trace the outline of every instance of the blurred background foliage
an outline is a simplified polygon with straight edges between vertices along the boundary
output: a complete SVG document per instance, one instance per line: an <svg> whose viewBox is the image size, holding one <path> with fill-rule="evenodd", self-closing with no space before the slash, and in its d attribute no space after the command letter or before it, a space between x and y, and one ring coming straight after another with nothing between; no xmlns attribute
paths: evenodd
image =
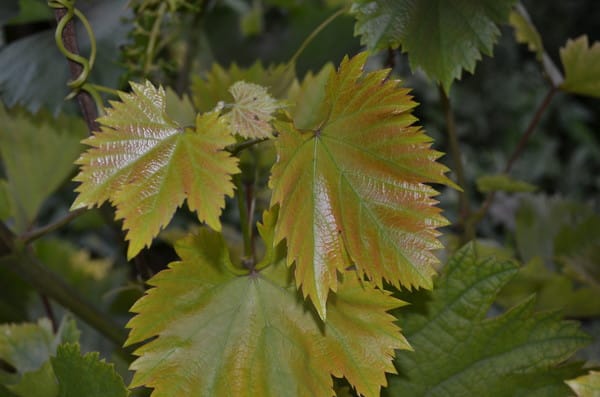
<svg viewBox="0 0 600 397"><path fill-rule="evenodd" d="M477 238L496 255L514 257L524 264L518 277L504 289L497 307L507 307L537 291L539 309L564 309L566 316L582 320L586 330L596 336L600 333L600 107L600 100L560 92L554 98L510 176L535 187L535 192L498 192L488 212L477 228ZM260 61L263 66L286 63L316 27L348 1L340 0L129 0L78 0L77 5L90 20L99 46L91 82L125 90L130 80L149 79L187 95L193 80L206 76L216 63L228 70L233 63L244 69ZM11 135L6 126L13 125L12 131L43 125L49 151L64 146L66 118L78 112L73 102L64 102L68 72L65 60L55 47L53 35L54 15L42 0L3 0L0 5L0 94L4 108L11 108L12 117L1 109L0 144L9 139L23 139L18 165L11 165L12 153L1 151L0 188L0 220L8 219L14 227L28 230L64 217L72 201L74 167L64 166L60 159L26 153L37 139ZM513 28L505 24L492 58L484 56L472 75L467 73L453 85L450 93L467 181L465 188L474 210L481 205L486 195L478 190L477 179L500 173L550 86L535 55L515 40ZM34 247L39 257L79 288L89 299L112 312L124 323L129 306L143 293L142 282L175 258L170 243L194 222L183 210L154 246L136 258L132 267L126 264L122 232L109 207L87 212L53 234L54 240L42 240ZM587 33L590 43L600 40L598 0L547 1L522 1L542 37L546 51L556 64L560 64L559 50L568 40ZM439 151L449 152L445 118L438 88L419 71L411 70L405 53L393 50L374 53L369 64L371 68L387 67L410 88L420 105L415 111ZM354 36L354 17L346 13L329 24L297 59L296 72L298 79L361 49L360 40ZM34 318L45 309L43 299L0 265L0 321L21 321ZM459 220L457 191L443 188L439 199L446 215L454 224ZM241 161L261 163L263 185L273 153ZM33 180L48 181L47 170L55 170L49 187L42 191L27 191ZM239 221L234 202L229 202L223 221L235 227ZM90 337L83 349L110 352L99 337ZM19 176L30 183L11 185L12 174L30 163L29 174ZM455 245L459 229L451 226L443 230L450 251ZM596 344L582 354L600 365L600 347ZM69 127L75 147L84 132L84 125ZM25 205L25 216L10 220L11 208ZM89 52L89 42L80 30L81 53ZM240 240L235 228L225 229L233 241ZM449 155L441 159L454 169Z"/></svg>

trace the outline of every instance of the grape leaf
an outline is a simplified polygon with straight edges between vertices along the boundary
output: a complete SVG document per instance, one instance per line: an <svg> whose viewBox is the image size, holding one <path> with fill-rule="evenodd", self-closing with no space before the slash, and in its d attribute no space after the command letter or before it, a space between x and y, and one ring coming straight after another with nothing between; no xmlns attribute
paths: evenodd
<svg viewBox="0 0 600 397"><path fill-rule="evenodd" d="M25 373L19 383L13 385L9 385L8 388L15 394L20 397L59 397L59 388L56 382L55 375L50 360L48 360L37 370Z"/></svg>
<svg viewBox="0 0 600 397"><path fill-rule="evenodd" d="M600 372L596 371L590 371L587 375L581 376L575 379L570 380L566 382L576 394L577 397L597 397L600 393Z"/></svg>
<svg viewBox="0 0 600 397"><path fill-rule="evenodd" d="M214 64L211 70L204 79L196 77L192 82L192 99L196 107L200 111L208 111L212 109L221 101L229 103L233 100L229 89L236 81L245 81L249 83L253 83L267 88L273 97L280 99L285 98L289 88L295 80L295 71L293 66L281 64L282 65L273 65L266 68L259 62L255 62L250 68L245 69L233 64L226 70L218 64Z"/></svg>
<svg viewBox="0 0 600 397"><path fill-rule="evenodd" d="M229 90L234 99L231 111L225 116L231 126L233 131L239 135L246 138L266 138L270 136L272 132L271 122L273 113L277 110L279 106L276 100L269 95L266 88L259 85L242 81L238 81L231 86Z"/></svg>
<svg viewBox="0 0 600 397"><path fill-rule="evenodd" d="M463 68L473 74L476 62L481 59L481 53L491 56L493 47L500 33L497 24L507 22L511 8L517 0L469 0L457 1L435 0L354 0L352 10L356 17L355 35L361 35L361 42L371 49L395 48L401 46L403 51L408 53L410 64L413 70L419 67L432 79L440 82L447 93L454 79L460 79Z"/></svg>
<svg viewBox="0 0 600 397"><path fill-rule="evenodd" d="M600 287L580 285L571 278L564 274L550 270L538 256L522 267L519 272L502 290L498 296L497 303L504 307L509 307L518 303L535 293L536 297L535 310L555 310L560 309L567 317L579 318L600 316L600 302L597 298L600 294Z"/></svg>
<svg viewBox="0 0 600 397"><path fill-rule="evenodd" d="M333 65L328 62L315 76L309 71L305 77L301 86L296 83L290 88L289 99L294 106L292 113L295 127L301 130L304 129L315 128L319 120L320 115L316 112L319 108L325 96L325 89L327 81L333 70Z"/></svg>
<svg viewBox="0 0 600 397"><path fill-rule="evenodd" d="M429 182L453 184L444 174L448 169L435 161L441 154L431 149L431 139L418 127L412 125L416 119L409 111L415 106L406 89L399 88L397 81L387 80L387 70L362 75L362 68L367 56L364 52L351 60L345 58L337 73L332 73L327 84L325 98L314 112L323 116L313 130L298 130L290 123L276 121L275 126L280 134L276 142L278 161L273 167L270 183L273 189L272 204L280 204L280 217L276 230L276 241L287 240L289 265L295 262L295 278L305 296L309 296L323 319L326 315L326 302L329 291L337 288L337 272L353 265L380 286L383 278L395 285L431 287L436 259L430 251L441 247L436 228L447 224L432 198L437 192L424 183Z"/></svg>
<svg viewBox="0 0 600 397"><path fill-rule="evenodd" d="M15 386L19 390L26 391L29 387L23 383L31 380L47 378L46 370L41 367L55 353L58 345L62 343L73 342L79 340L79 333L74 320L65 316L56 334L53 333L51 322L47 318L40 319L37 323L7 324L0 325L0 359L14 368L15 373L6 373L0 369L0 382L10 388Z"/></svg>
<svg viewBox="0 0 600 397"><path fill-rule="evenodd" d="M83 149L80 141L86 134L86 126L81 120L64 116L54 119L43 113L33 116L17 109L11 110L10 114L0 105L0 155L7 179L5 186L8 196L12 215L14 219L16 232L21 233L27 230L35 218L42 204L67 178L73 169L73 162Z"/></svg>
<svg viewBox="0 0 600 397"><path fill-rule="evenodd" d="M492 390L495 397L532 396L565 396L568 392L563 380L569 379L581 372L577 365L561 366L575 351L590 342L590 338L580 330L576 322L562 321L556 312L533 313L534 301L531 297L500 316L487 319L487 314L500 288L517 273L519 267L511 261L498 261L491 257L481 258L473 245L469 244L457 252L449 261L436 283L423 312L399 312L399 321L404 327L404 331L415 352L399 352L395 361L400 377L390 377L388 395L431 396L474 396L489 395Z"/></svg>
<svg viewBox="0 0 600 397"><path fill-rule="evenodd" d="M568 40L565 46L560 51L560 55L565 72L565 79L561 87L562 89L573 93L600 98L600 42L595 42L588 48L588 37L584 35L574 40Z"/></svg>
<svg viewBox="0 0 600 397"><path fill-rule="evenodd" d="M128 392L121 377L115 372L114 365L99 359L99 353L96 352L88 353L82 356L80 352L79 344L75 343L68 343L59 346L57 350L56 357L51 358L52 366L58 382L60 397L75 396L98 397L114 397L127 396Z"/></svg>
<svg viewBox="0 0 600 397"><path fill-rule="evenodd" d="M128 258L134 257L144 246L148 246L160 230L168 223L177 207L182 205L185 198L190 209L197 212L199 219L215 229L220 230L219 214L224 206L224 196L233 194L232 174L238 172L237 161L222 149L235 141L225 123L215 112L197 116L195 130L184 128L166 114L165 91L148 83L144 85L132 83L133 94L120 93L121 102L113 102L106 115L98 119L103 129L84 141L90 148L76 161L81 167L75 180L82 183L77 189L78 195L71 209L91 207L109 200L116 206L117 219L124 219L123 226L128 231L126 237L129 241Z"/></svg>
<svg viewBox="0 0 600 397"><path fill-rule="evenodd" d="M182 261L172 263L148 282L153 288L131 308L137 314L127 326L131 329L127 345L153 339L133 353L140 356L130 367L136 371L131 387L143 385L154 388L153 397L198 395L270 396L330 396L334 394L331 376L344 377L364 396L379 396L380 385L386 385L385 372L393 371L391 360L396 349L409 347L386 311L399 306L402 302L358 279L352 271L345 273L337 295L328 302L330 315L326 324L322 323L299 296L291 280L291 273L278 255L271 253L266 256L279 261L259 271L254 270L240 276L229 270L233 267L222 236L205 228L197 235L184 239L175 246ZM272 240L274 216L267 214L261 232L266 240Z"/></svg>

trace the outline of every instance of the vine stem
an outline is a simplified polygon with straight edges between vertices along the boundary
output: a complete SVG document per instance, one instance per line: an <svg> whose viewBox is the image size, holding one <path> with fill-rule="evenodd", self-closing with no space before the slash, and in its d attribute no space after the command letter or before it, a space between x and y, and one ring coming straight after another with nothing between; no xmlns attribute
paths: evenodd
<svg viewBox="0 0 600 397"><path fill-rule="evenodd" d="M540 121L542 116L547 109L556 93L558 92L559 88L555 86L551 86L551 87L538 107L527 128L521 137L505 166L503 172L506 174L510 173L516 161L522 154ZM495 197L494 192L490 192L486 197L480 209L474 213L468 223L469 223L474 230L477 223L481 221L489 209Z"/></svg>
<svg viewBox="0 0 600 397"><path fill-rule="evenodd" d="M471 209L469 196L466 190L467 186L462 159L454 115L449 98L442 87L440 85L439 90L442 107L445 115L447 132L449 141L449 148L453 162L458 185L463 189L459 193L459 213L460 219L458 223L464 225L463 238L463 243L474 237L474 232L467 225L466 221L469 217Z"/></svg>
<svg viewBox="0 0 600 397"><path fill-rule="evenodd" d="M81 90L75 95L90 133L93 131L98 131L99 129L96 119L98 115L96 104L92 96L84 90ZM67 22L62 32L62 41L66 50L74 54L79 54L79 50L73 20ZM83 70L83 66L79 63L68 58L68 63L71 76L73 80L77 79L81 74ZM67 15L67 8L55 8L54 11L55 17L58 23Z"/></svg>
<svg viewBox="0 0 600 397"><path fill-rule="evenodd" d="M23 234L20 238L23 243L27 244L49 233L54 231L67 224L87 211L87 208L81 208L74 211L69 212L63 217L51 223L39 228Z"/></svg>
<svg viewBox="0 0 600 397"><path fill-rule="evenodd" d="M336 12L330 16L312 31L310 35L306 38L298 49L293 55L288 64L293 65L301 54L316 37L319 33L338 17L345 13L349 10L349 7L343 7Z"/></svg>
<svg viewBox="0 0 600 397"><path fill-rule="evenodd" d="M160 29L164 15L167 9L168 2L165 1L161 3L157 12L157 16L153 24L149 39L148 45L146 49L146 60L144 66L144 75L148 75L149 72L152 65L152 61L154 57L154 53L159 34L160 34Z"/></svg>

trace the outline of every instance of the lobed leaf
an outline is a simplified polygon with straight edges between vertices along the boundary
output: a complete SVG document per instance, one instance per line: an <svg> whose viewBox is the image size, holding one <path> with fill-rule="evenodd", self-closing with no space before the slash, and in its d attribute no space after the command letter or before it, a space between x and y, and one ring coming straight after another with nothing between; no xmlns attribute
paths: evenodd
<svg viewBox="0 0 600 397"><path fill-rule="evenodd" d="M136 371L131 387L146 386L154 388L153 397L198 395L205 396L333 396L334 392L331 376L346 377L361 395L378 397L380 387L386 383L385 372L394 372L391 362L395 349L409 348L387 311L399 306L402 302L358 279L352 272L345 273L337 295L328 303L330 316L324 325L300 298L291 282L291 275L280 256L271 251L266 258L276 261L260 271L254 270L239 276L240 271L232 272L232 265L222 236L204 228L198 235L188 237L177 244L176 249L182 260L170 264L168 269L148 281L154 287L131 308L137 314L128 325L131 330L127 344L149 341L134 353L140 357L130 367ZM261 232L266 240L272 240L274 220L272 214L267 214Z"/></svg>
<svg viewBox="0 0 600 397"><path fill-rule="evenodd" d="M299 131L292 123L279 121L274 124L280 135L276 142L278 161L273 167L270 183L273 189L272 204L280 206L280 217L275 232L276 242L286 240L288 251L288 267L295 263L295 279L305 296L309 296L323 319L326 315L326 302L330 290L337 291L337 274L352 265L378 285L385 279L395 285L430 288L436 258L430 251L441 247L436 229L447 224L433 198L437 191L424 184L430 182L453 184L443 175L448 169L435 161L441 154L431 149L431 139L418 127L413 125L415 118L409 111L416 106L406 90L398 87L397 81L387 79L388 70L363 74L362 69L367 55L363 53L350 60L346 58L337 72L332 72L327 83L324 98L313 111L322 118L312 121L313 128Z"/></svg>
<svg viewBox="0 0 600 397"><path fill-rule="evenodd" d="M33 116L19 110L14 111L9 115L0 104L0 155L7 180L0 180L0 196L5 195L7 201L4 211L1 208L3 199L0 198L0 212L11 210L6 216L14 218L16 233L24 233L36 218L40 208L47 198L66 180L73 169L73 162L82 151L80 141L86 134L86 126L81 120L62 116L54 120L50 115L43 113Z"/></svg>
<svg viewBox="0 0 600 397"><path fill-rule="evenodd" d="M481 53L491 56L493 47L500 33L497 24L508 22L509 13L516 0L472 0L458 1L434 0L353 0L352 12L356 15L355 35L361 35L361 43L366 45L370 49L381 49L402 47L403 51L408 53L410 64L413 70L420 68L432 79L441 83L447 93L454 79L460 79L463 69L473 73L476 62L481 59Z"/></svg>
<svg viewBox="0 0 600 397"><path fill-rule="evenodd" d="M568 394L564 381L582 372L578 364L562 365L578 349L589 343L590 339L574 322L562 321L556 312L533 313L534 302L531 297L499 316L488 319L487 314L498 292L518 271L517 265L509 261L498 261L491 257L486 258L479 256L474 246L470 243L455 254L444 269L422 311L399 312L399 321L406 327L404 331L415 352L399 352L395 361L400 377L391 377L387 395L434 396L476 396L492 394L499 397L528 396L563 396Z"/></svg>
<svg viewBox="0 0 600 397"><path fill-rule="evenodd" d="M58 346L56 357L51 358L52 366L58 383L59 391L58 396L62 396L111 397L125 397L129 394L120 375L115 372L114 364L107 364L104 360L100 360L98 352L93 352L81 355L79 344L75 343L69 343Z"/></svg>
<svg viewBox="0 0 600 397"><path fill-rule="evenodd" d="M259 61L248 68L241 68L234 63L227 70L215 63L205 78L197 78L193 79L191 90L194 104L199 111L210 111L221 101L230 102L231 94L229 90L232 85L238 81L243 81L259 85L267 88L274 98L281 99L286 96L289 88L295 79L295 71L293 65L272 65L265 68Z"/></svg>
<svg viewBox="0 0 600 397"><path fill-rule="evenodd" d="M590 46L588 46L588 38L586 34L574 40L569 39L564 47L560 51L560 55L565 72L565 79L561 86L563 90L578 94L592 96L600 99L600 42L595 42Z"/></svg>
<svg viewBox="0 0 600 397"><path fill-rule="evenodd" d="M144 246L148 246L161 229L170 221L175 210L187 199L188 208L197 213L199 219L215 229L220 230L219 214L224 206L224 196L233 194L231 175L238 172L237 161L222 149L235 141L222 119L215 113L208 113L197 116L195 129L186 128L175 121L166 113L165 91L147 82L143 85L132 83L133 94L120 93L121 102L113 102L106 115L98 119L102 127L101 131L83 142L91 147L79 158L80 171L74 180L82 183L76 190L78 195L71 209L99 205L108 200L116 206L116 217L124 220L123 229L128 230L126 238L130 241L128 258L135 256Z"/></svg>
<svg viewBox="0 0 600 397"><path fill-rule="evenodd" d="M229 90L234 99L231 111L225 116L231 126L233 131L239 135L246 138L266 138L270 136L272 132L272 128L270 122L273 117L273 113L277 110L279 106L274 98L270 96L266 88L259 85L242 81L238 81L231 86Z"/></svg>

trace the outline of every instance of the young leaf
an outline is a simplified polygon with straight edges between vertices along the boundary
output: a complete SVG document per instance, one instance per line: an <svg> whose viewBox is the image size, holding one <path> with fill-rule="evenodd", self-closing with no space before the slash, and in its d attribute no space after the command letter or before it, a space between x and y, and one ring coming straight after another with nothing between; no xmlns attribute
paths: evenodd
<svg viewBox="0 0 600 397"><path fill-rule="evenodd" d="M561 87L563 90L583 95L587 95L600 98L600 42L595 42L588 48L588 37L584 35L574 40L568 40L565 46L560 51L560 55L565 72L565 79Z"/></svg>
<svg viewBox="0 0 600 397"><path fill-rule="evenodd" d="M296 83L290 88L289 99L294 106L292 113L295 127L301 130L306 129L315 128L320 121L320 116L317 112L325 97L325 90L326 84L334 68L332 64L328 63L315 76L310 72L305 76L301 86Z"/></svg>
<svg viewBox="0 0 600 397"><path fill-rule="evenodd" d="M238 81L244 81L250 83L257 84L268 89L272 96L277 99L281 99L286 96L289 88L294 81L295 77L295 68L289 65L273 65L266 68L258 61L250 67L246 69L238 67L236 64L232 64L227 70L215 63L205 79L199 78L195 78L192 83L192 98L196 108L200 111L209 111L213 109L219 101L231 102L230 98L232 94L228 91L232 85Z"/></svg>
<svg viewBox="0 0 600 397"><path fill-rule="evenodd" d="M395 364L401 376L390 378L389 395L430 396L473 396L492 395L500 397L525 396L563 396L569 393L563 382L581 371L577 365L559 366L578 349L589 343L590 339L574 322L562 321L556 312L533 313L534 300L530 298L498 317L487 319L487 313L499 290L518 270L517 265L511 262L479 257L472 243L456 253L444 269L434 288L424 313L400 313L399 320L405 327L405 333L415 352L399 352Z"/></svg>
<svg viewBox="0 0 600 397"><path fill-rule="evenodd" d="M298 130L289 122L275 122L280 135L276 142L278 162L274 165L270 182L273 188L272 204L280 204L280 217L276 230L276 241L287 240L289 265L295 262L295 279L305 295L310 297L322 318L326 316L326 302L329 291L337 289L337 273L354 264L360 272L380 286L383 278L396 285L430 287L436 259L430 251L441 247L436 228L447 224L432 198L437 192L424 183L431 182L453 184L443 175L448 169L435 161L441 154L431 149L431 139L418 127L412 125L416 119L409 112L415 105L406 89L399 88L397 81L387 79L387 70L362 75L362 68L367 56L363 53L350 60L343 61L338 72L330 75L325 96L314 112L323 116L312 130Z"/></svg>
<svg viewBox="0 0 600 397"><path fill-rule="evenodd" d="M402 50L408 53L410 64L413 70L419 67L432 79L440 82L447 93L454 79L460 79L463 69L473 73L476 62L481 59L481 52L491 56L494 44L500 33L497 24L507 22L510 11L516 0L468 0L459 2L443 0L354 0L352 10L357 19L355 34L361 36L361 43L367 45L369 49L381 49L402 47Z"/></svg>
<svg viewBox="0 0 600 397"><path fill-rule="evenodd" d="M128 392L120 375L115 372L114 365L99 359L99 353L94 352L81 355L79 344L75 343L69 343L58 346L56 357L51 358L52 367L54 371L58 384L59 390L59 396L116 397L127 396Z"/></svg>
<svg viewBox="0 0 600 397"><path fill-rule="evenodd" d="M269 95L266 88L259 85L242 81L238 81L230 87L229 91L235 100L231 112L225 116L232 127L233 131L239 135L246 138L266 138L270 136L272 132L272 128L269 122L273 119L272 115L279 107L276 100Z"/></svg>
<svg viewBox="0 0 600 397"><path fill-rule="evenodd" d="M597 397L600 393L600 372L594 371L590 371L587 375L581 376L575 379L570 380L566 382L576 394L577 397Z"/></svg>
<svg viewBox="0 0 600 397"><path fill-rule="evenodd" d="M334 394L331 376L344 377L364 396L378 396L380 387L386 383L385 372L394 372L391 362L394 349L409 348L387 311L403 303L357 279L352 272L345 274L337 295L328 302L330 315L326 324L321 323L299 296L291 281L291 274L279 257L271 252L268 257L279 261L258 272L254 270L241 276L229 271L232 267L223 238L217 233L204 229L197 235L185 239L175 246L183 261L174 263L149 281L153 288L131 308L137 314L128 325L131 329L127 345L153 339L134 353L140 356L130 367L136 371L131 387L143 385L154 388L153 397L200 395L213 396L330 396ZM272 239L272 220L268 215L261 230L266 240Z"/></svg>
<svg viewBox="0 0 600 397"><path fill-rule="evenodd" d="M117 207L117 219L124 219L123 228L128 230L127 238L130 242L128 253L129 258L133 257L145 246L149 245L158 232L169 222L175 210L186 198L190 209L197 212L199 220L205 222L214 229L220 230L219 214L224 206L224 196L233 194L232 174L238 172L237 161L224 151L225 146L235 142L223 120L213 112L197 116L195 130L185 128L170 118L166 113L165 91L161 88L156 89L148 82L144 85L132 83L133 94L120 93L121 102L112 102L112 109L108 109L106 115L98 119L102 126L102 131L84 141L90 148L76 161L82 167L75 180L82 183L77 189L79 193L71 209L91 207L109 200Z"/></svg>

